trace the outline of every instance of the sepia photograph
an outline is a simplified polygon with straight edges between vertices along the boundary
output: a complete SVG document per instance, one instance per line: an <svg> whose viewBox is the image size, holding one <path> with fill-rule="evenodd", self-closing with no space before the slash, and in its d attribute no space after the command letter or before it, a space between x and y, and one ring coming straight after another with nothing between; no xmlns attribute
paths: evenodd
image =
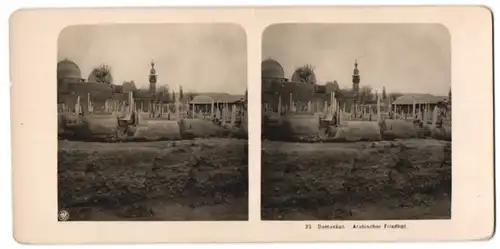
<svg viewBox="0 0 500 249"><path fill-rule="evenodd" d="M270 25L264 32L262 39L261 81L262 89L261 219L267 220L408 220L451 219L451 110L452 106L451 85L451 38L446 26L431 23L411 24L360 23L356 24L312 24L290 23Z"/></svg>
<svg viewBox="0 0 500 249"><path fill-rule="evenodd" d="M57 69L58 146L58 221L201 221L248 220L248 138L246 33L239 25L210 23L204 24L166 24L124 24L69 26L62 30L58 38Z"/></svg>
<svg viewBox="0 0 500 249"><path fill-rule="evenodd" d="M399 242L466 241L489 240L495 233L494 94L492 12L483 6L310 6L157 8L54 8L17 10L9 19L10 87L13 239L24 244L260 243Z"/></svg>

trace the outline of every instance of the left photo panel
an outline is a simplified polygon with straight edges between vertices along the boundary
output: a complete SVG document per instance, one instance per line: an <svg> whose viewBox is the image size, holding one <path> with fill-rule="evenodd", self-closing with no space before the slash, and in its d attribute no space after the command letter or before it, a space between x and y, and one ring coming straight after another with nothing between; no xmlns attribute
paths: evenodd
<svg viewBox="0 0 500 249"><path fill-rule="evenodd" d="M58 41L57 70L58 144L58 221L207 221L248 220L248 123L246 34L241 26L233 24L173 24L127 24L72 26L66 28L60 33Z"/></svg>

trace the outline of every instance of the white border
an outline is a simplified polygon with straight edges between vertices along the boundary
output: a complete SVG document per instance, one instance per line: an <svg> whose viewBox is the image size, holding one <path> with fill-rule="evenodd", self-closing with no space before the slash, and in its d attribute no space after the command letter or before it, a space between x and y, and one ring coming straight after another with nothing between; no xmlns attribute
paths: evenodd
<svg viewBox="0 0 500 249"><path fill-rule="evenodd" d="M176 1L137 1L124 0L118 1L98 1L94 0L82 1L46 1L45 5L34 1L18 0L13 2L8 1L2 2L2 8L0 8L4 22L0 27L3 35L1 42L1 48L4 55L9 54L8 35L8 27L6 24L11 13L15 10L22 7L63 7L92 6L155 6L168 4L187 5L253 5L257 4L262 5L275 5L284 4L279 1L236 1L195 1L183 1L181 4ZM0 191L2 191L4 199L11 200L10 157L10 124L7 122L1 122L0 137L3 138L0 149L2 162L0 169L2 169L1 175L6 178L1 181ZM483 4L488 6L495 12L499 9L498 1L494 0L464 1L410 1L403 3L399 1L380 1L376 3L370 1L352 0L347 4L351 5L378 4L397 5L406 4ZM1 67L0 72L3 77L2 91L0 91L0 113L8 114L10 110L9 91L7 90L9 57L4 56L2 61L3 67ZM13 246L20 246L12 238L11 206L4 202L4 204L0 205L2 213L6 214L8 218L3 220L1 238L2 244L8 247ZM414 245L405 243L400 245L407 247L416 246L434 247L451 246L455 248L483 245L488 244L491 248L494 244L498 244L498 239L493 239L492 243L484 242L480 242L469 244L464 244L452 243L443 245L441 244L431 244L427 243ZM312 1L286 1L286 5L294 4L309 5L320 4L318 5L331 4L346 4L332 1ZM395 244L389 244L381 243L373 245L345 244L342 246L370 246L370 248L385 248L393 246ZM325 244L316 244L308 246L324 247L333 246ZM288 247L295 247L301 245L285 245ZM496 115L498 115L499 106L496 106ZM210 245L216 247L218 247L222 245ZM498 177L498 170L496 174Z"/></svg>

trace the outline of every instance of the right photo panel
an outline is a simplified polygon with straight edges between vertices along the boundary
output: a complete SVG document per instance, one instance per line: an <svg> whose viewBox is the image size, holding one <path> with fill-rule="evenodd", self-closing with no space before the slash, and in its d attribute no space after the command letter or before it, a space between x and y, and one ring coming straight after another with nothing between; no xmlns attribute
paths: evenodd
<svg viewBox="0 0 500 249"><path fill-rule="evenodd" d="M261 70L262 98L261 220L350 220L451 219L451 133L451 47L449 31L439 24L312 24L288 23L269 26L263 33Z"/></svg>

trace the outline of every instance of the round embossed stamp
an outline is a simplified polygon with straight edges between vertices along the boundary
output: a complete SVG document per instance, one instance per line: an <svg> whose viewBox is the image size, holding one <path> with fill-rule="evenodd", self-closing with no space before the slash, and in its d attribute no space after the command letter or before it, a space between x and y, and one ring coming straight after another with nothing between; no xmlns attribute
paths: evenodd
<svg viewBox="0 0 500 249"><path fill-rule="evenodd" d="M65 221L69 220L70 215L68 211L66 210L61 210L60 212L59 210L58 217L59 221Z"/></svg>

